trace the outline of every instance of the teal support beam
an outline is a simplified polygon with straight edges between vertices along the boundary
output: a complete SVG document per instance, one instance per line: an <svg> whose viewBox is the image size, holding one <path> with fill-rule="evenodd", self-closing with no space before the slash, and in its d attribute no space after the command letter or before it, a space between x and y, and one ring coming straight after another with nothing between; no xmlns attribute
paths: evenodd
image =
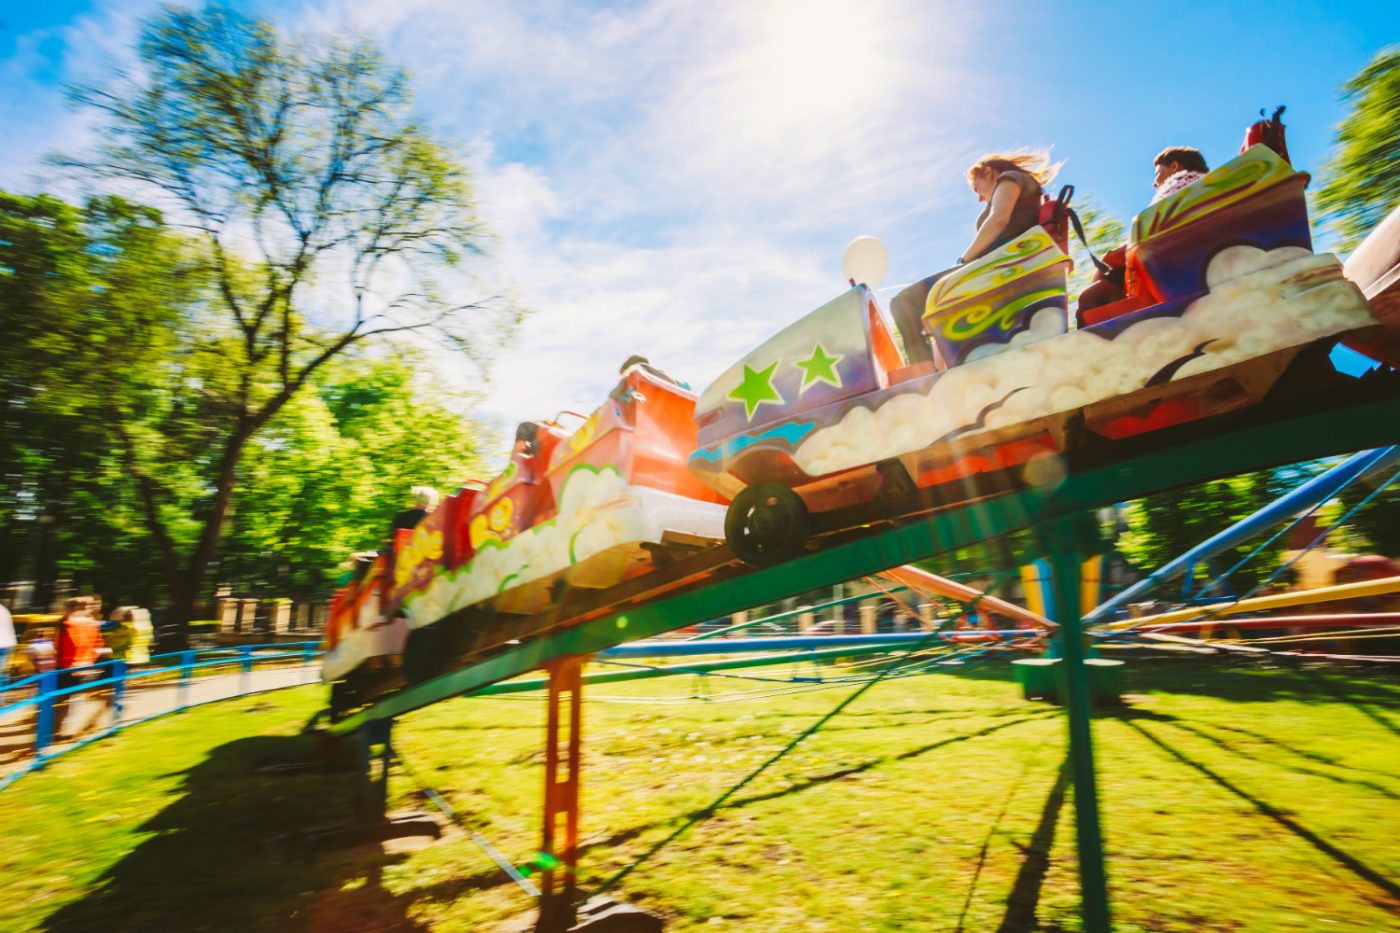
<svg viewBox="0 0 1400 933"><path fill-rule="evenodd" d="M1085 660L1087 652L1080 611L1080 586L1083 555L1097 550L1097 527L1090 515L1062 517L1039 525L1034 529L1041 551L1049 556L1051 568L1052 619L1059 625L1059 647L1062 660L1058 667L1061 678L1060 693L1067 710L1069 755L1074 792L1077 846L1084 927L1085 933L1108 933L1111 927L1091 728L1091 692Z"/></svg>
<svg viewBox="0 0 1400 933"><path fill-rule="evenodd" d="M900 643L844 647L684 664L641 667L626 670L585 674L582 681L588 686L685 674L703 675L708 673L776 665L829 661L882 653L899 654L906 652L909 646L928 639L926 635L914 635ZM544 690L548 685L548 679L536 678L528 680L515 680L489 685L468 695L475 697L490 696Z"/></svg>
<svg viewBox="0 0 1400 933"><path fill-rule="evenodd" d="M798 617L804 613L815 612L834 607L867 600L906 591L908 587L895 585L882 592L861 594L828 601L777 613L738 623L716 630L695 635L689 641L711 640L763 624L776 622Z"/></svg>

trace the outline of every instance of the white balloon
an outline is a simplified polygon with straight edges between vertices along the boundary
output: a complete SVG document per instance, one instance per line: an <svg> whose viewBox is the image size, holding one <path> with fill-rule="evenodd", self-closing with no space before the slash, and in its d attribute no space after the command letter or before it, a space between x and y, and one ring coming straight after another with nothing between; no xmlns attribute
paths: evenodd
<svg viewBox="0 0 1400 933"><path fill-rule="evenodd" d="M888 271L889 261L889 254L883 242L875 236L863 235L855 238L846 247L843 258L843 273L848 280L874 288L882 281Z"/></svg>

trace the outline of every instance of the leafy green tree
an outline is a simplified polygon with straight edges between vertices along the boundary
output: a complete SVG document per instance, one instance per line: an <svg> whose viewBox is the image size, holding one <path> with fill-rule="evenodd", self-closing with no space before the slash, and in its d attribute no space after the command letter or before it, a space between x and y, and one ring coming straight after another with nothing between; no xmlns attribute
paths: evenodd
<svg viewBox="0 0 1400 933"><path fill-rule="evenodd" d="M1347 510L1359 504L1374 492L1375 496L1359 508L1349 521L1353 528L1365 539L1363 543L1376 552L1391 557L1400 557L1400 484L1392 482L1384 489L1376 492L1377 482L1393 480L1396 470L1392 468L1381 472L1371 480L1355 484L1343 492L1340 498Z"/></svg>
<svg viewBox="0 0 1400 933"><path fill-rule="evenodd" d="M352 551L378 548L386 541L389 516L402 507L412 485L433 485L447 495L468 478L483 476L475 428L461 414L462 400L453 408L424 378L430 371L421 355L408 353L377 359L353 356L328 366L314 390L293 400L253 442L240 467L239 494L219 561L219 579L283 595L322 593L335 576L337 567Z"/></svg>
<svg viewBox="0 0 1400 933"><path fill-rule="evenodd" d="M134 562L172 557L174 542L145 533L135 536L125 533L132 526L147 526L144 500L135 486L115 480L127 451L119 426L152 416L157 405L151 386L178 377L176 323L197 314L206 279L200 255L162 223L158 212L115 198L95 198L81 208L47 196L25 197L0 193L0 331L6 334L6 353L0 355L0 561L10 579L26 576L48 581L60 574L84 573L89 579L98 565L125 574ZM178 514L158 514L164 528L174 528ZM95 558L99 546L107 550L104 562Z"/></svg>
<svg viewBox="0 0 1400 933"><path fill-rule="evenodd" d="M1340 234L1342 252L1353 250L1371 229L1400 204L1400 88L1400 45L1380 51L1360 72L1343 86L1343 97L1352 103L1352 110L1338 127L1336 150L1324 169L1324 181L1318 190L1316 204Z"/></svg>
<svg viewBox="0 0 1400 933"><path fill-rule="evenodd" d="M1269 503L1295 484L1275 470L1266 470L1191 486L1146 497L1129 504L1126 513L1128 529L1117 541L1118 549L1135 565L1145 570L1155 569ZM1237 572L1230 580L1235 589L1250 586L1262 579L1277 566L1279 557L1287 542L1281 539ZM1228 550L1213 559L1212 565L1216 573L1225 571L1248 554L1263 538Z"/></svg>
<svg viewBox="0 0 1400 933"><path fill-rule="evenodd" d="M444 297L463 285L454 272L481 244L465 169L448 149L431 138L413 114L406 77L364 42L282 35L270 24L216 5L194 10L169 7L146 24L137 47L142 69L104 85L75 90L75 98L97 115L103 142L87 155L59 160L96 178L136 184L193 234L210 260L211 292L189 362L197 370L168 385L161 431L142 431L151 419L123 420L117 429L128 457L126 467L141 485L150 533L175 553L172 582L175 619L187 620L217 551L249 444L339 355L374 338L416 333L433 335L478 358L495 346L515 320L515 312L496 299L465 303ZM169 510L197 489L185 518L196 530L187 547Z"/></svg>
<svg viewBox="0 0 1400 933"><path fill-rule="evenodd" d="M1085 230L1085 236L1095 255L1101 258L1108 251L1127 242L1127 228L1123 222L1095 205L1092 200L1086 199L1075 209ZM1071 230L1070 237L1071 254L1075 262L1075 266L1069 277L1068 290L1072 301L1095 280L1096 268L1077 236Z"/></svg>

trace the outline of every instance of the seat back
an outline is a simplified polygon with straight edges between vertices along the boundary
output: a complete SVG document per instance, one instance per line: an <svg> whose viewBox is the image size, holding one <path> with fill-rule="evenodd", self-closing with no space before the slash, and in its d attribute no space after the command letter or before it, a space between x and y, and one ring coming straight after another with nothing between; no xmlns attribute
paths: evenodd
<svg viewBox="0 0 1400 933"><path fill-rule="evenodd" d="M948 367L1006 349L1014 341L1019 344L1055 336L1066 331L1066 279L1071 260L1049 231L1039 226L942 278L931 288L922 324Z"/></svg>
<svg viewBox="0 0 1400 933"><path fill-rule="evenodd" d="M1061 188L1057 197L1053 199L1047 194L1043 195L1039 211L1038 222L1050 235L1064 252L1068 253L1069 221L1069 205L1075 189L1073 185L1066 185Z"/></svg>
<svg viewBox="0 0 1400 933"><path fill-rule="evenodd" d="M1134 219L1129 252L1128 295L1149 294L1155 302L1177 299L1189 300L1206 291L1206 267L1213 255L1227 245L1249 245L1266 251L1282 246L1312 247L1304 190L1309 176L1294 169L1267 146L1258 145L1146 209Z"/></svg>

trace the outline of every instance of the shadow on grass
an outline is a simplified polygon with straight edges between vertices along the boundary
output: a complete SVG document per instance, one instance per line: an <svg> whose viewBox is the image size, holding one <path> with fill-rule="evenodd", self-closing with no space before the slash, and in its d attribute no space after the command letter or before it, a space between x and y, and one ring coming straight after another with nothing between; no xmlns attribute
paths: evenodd
<svg viewBox="0 0 1400 933"><path fill-rule="evenodd" d="M775 791L735 799L725 804L724 809L736 808L783 797L870 770L880 765L915 758L954 744L986 736L1022 723L1043 721L1049 718L1055 718L1059 714L1051 712L1043 715L1030 715L989 726L977 731L954 736L896 754L869 759L861 763L810 777ZM707 810L700 810L690 815L704 814Z"/></svg>
<svg viewBox="0 0 1400 933"><path fill-rule="evenodd" d="M967 917L976 892L992 841L1009 811L1011 803L1034 762L1034 753L1025 760L1021 771L1010 786L999 811L984 837L978 855L972 879L966 892L955 933L961 933L965 930Z"/></svg>
<svg viewBox="0 0 1400 933"><path fill-rule="evenodd" d="M881 765L915 758L954 744L986 736L1022 723L1043 721L1058 716L1057 711L1048 711L1044 714L1033 714L1017 719L992 725L978 731L954 736L896 754L869 759L854 765L812 776L774 791L730 799L719 808L703 807L689 811L680 817L671 817L630 826L605 838L585 841L579 848L580 856L596 850L605 852L635 839L652 830L674 825L678 819L700 821L721 812L738 809L755 804L785 797L868 771Z"/></svg>
<svg viewBox="0 0 1400 933"><path fill-rule="evenodd" d="M1394 712L1400 712L1400 700L1387 693L1379 694L1367 684L1360 684L1353 680L1343 682L1340 678L1311 669L1300 669L1298 674L1319 692L1334 700L1347 704L1366 716L1383 729L1400 738L1400 727L1377 711L1375 706Z"/></svg>
<svg viewBox="0 0 1400 933"><path fill-rule="evenodd" d="M1050 855L1070 780L1069 758L1065 758L1060 768L1057 778L1044 803L1039 821L1023 851L1024 857L1007 899L1007 909L998 928L998 933L1018 933L1038 929L1037 913L1041 892L1049 867Z"/></svg>
<svg viewBox="0 0 1400 933"><path fill-rule="evenodd" d="M306 761L315 753L309 736L269 736L239 739L214 748L202 762L183 773L183 791L139 829L149 836L92 883L84 899L67 904L47 917L43 929L57 933L130 930L365 930L409 931L424 929L406 915L413 901L430 893L416 890L409 898L388 893L380 884L384 869L398 860L376 845L335 852L315 851L302 841L302 834L351 813L349 776L311 771L275 777L253 775L252 769L260 763Z"/></svg>
<svg viewBox="0 0 1400 933"><path fill-rule="evenodd" d="M1361 778L1340 776L1316 769L1273 759L1266 762L1270 765L1300 774L1319 778L1355 787L1363 788L1392 800L1400 800L1400 793L1376 782ZM1214 745L1222 750L1241 757L1254 758L1248 750L1240 748L1234 743L1213 734L1198 726L1184 722L1172 716L1153 715L1152 720L1166 722L1176 729L1182 730ZM1341 768L1346 766L1328 763L1333 767Z"/></svg>
<svg viewBox="0 0 1400 933"><path fill-rule="evenodd" d="M1400 886L1356 857L1346 852L1295 821L1277 808L1236 785L1204 764L1193 759L1144 727L1137 720L1151 717L1125 716L1119 719L1161 750L1179 762L1197 771L1217 785L1251 805L1262 814L1293 834L1311 845L1320 852L1387 894L1393 901L1382 906L1393 912L1400 912Z"/></svg>
<svg viewBox="0 0 1400 933"><path fill-rule="evenodd" d="M1158 692L1205 696L1246 703L1288 700L1311 704L1343 701L1358 708L1387 730L1400 735L1400 727L1374 713L1376 709L1400 715L1400 672L1372 667L1360 671L1331 667L1325 675L1317 666L1289 659L1228 657L1210 658L1195 656L1188 658L1131 658L1128 677L1132 693ZM965 671L949 672L954 677L980 681L1010 681L1013 677L1009 660L996 659Z"/></svg>

